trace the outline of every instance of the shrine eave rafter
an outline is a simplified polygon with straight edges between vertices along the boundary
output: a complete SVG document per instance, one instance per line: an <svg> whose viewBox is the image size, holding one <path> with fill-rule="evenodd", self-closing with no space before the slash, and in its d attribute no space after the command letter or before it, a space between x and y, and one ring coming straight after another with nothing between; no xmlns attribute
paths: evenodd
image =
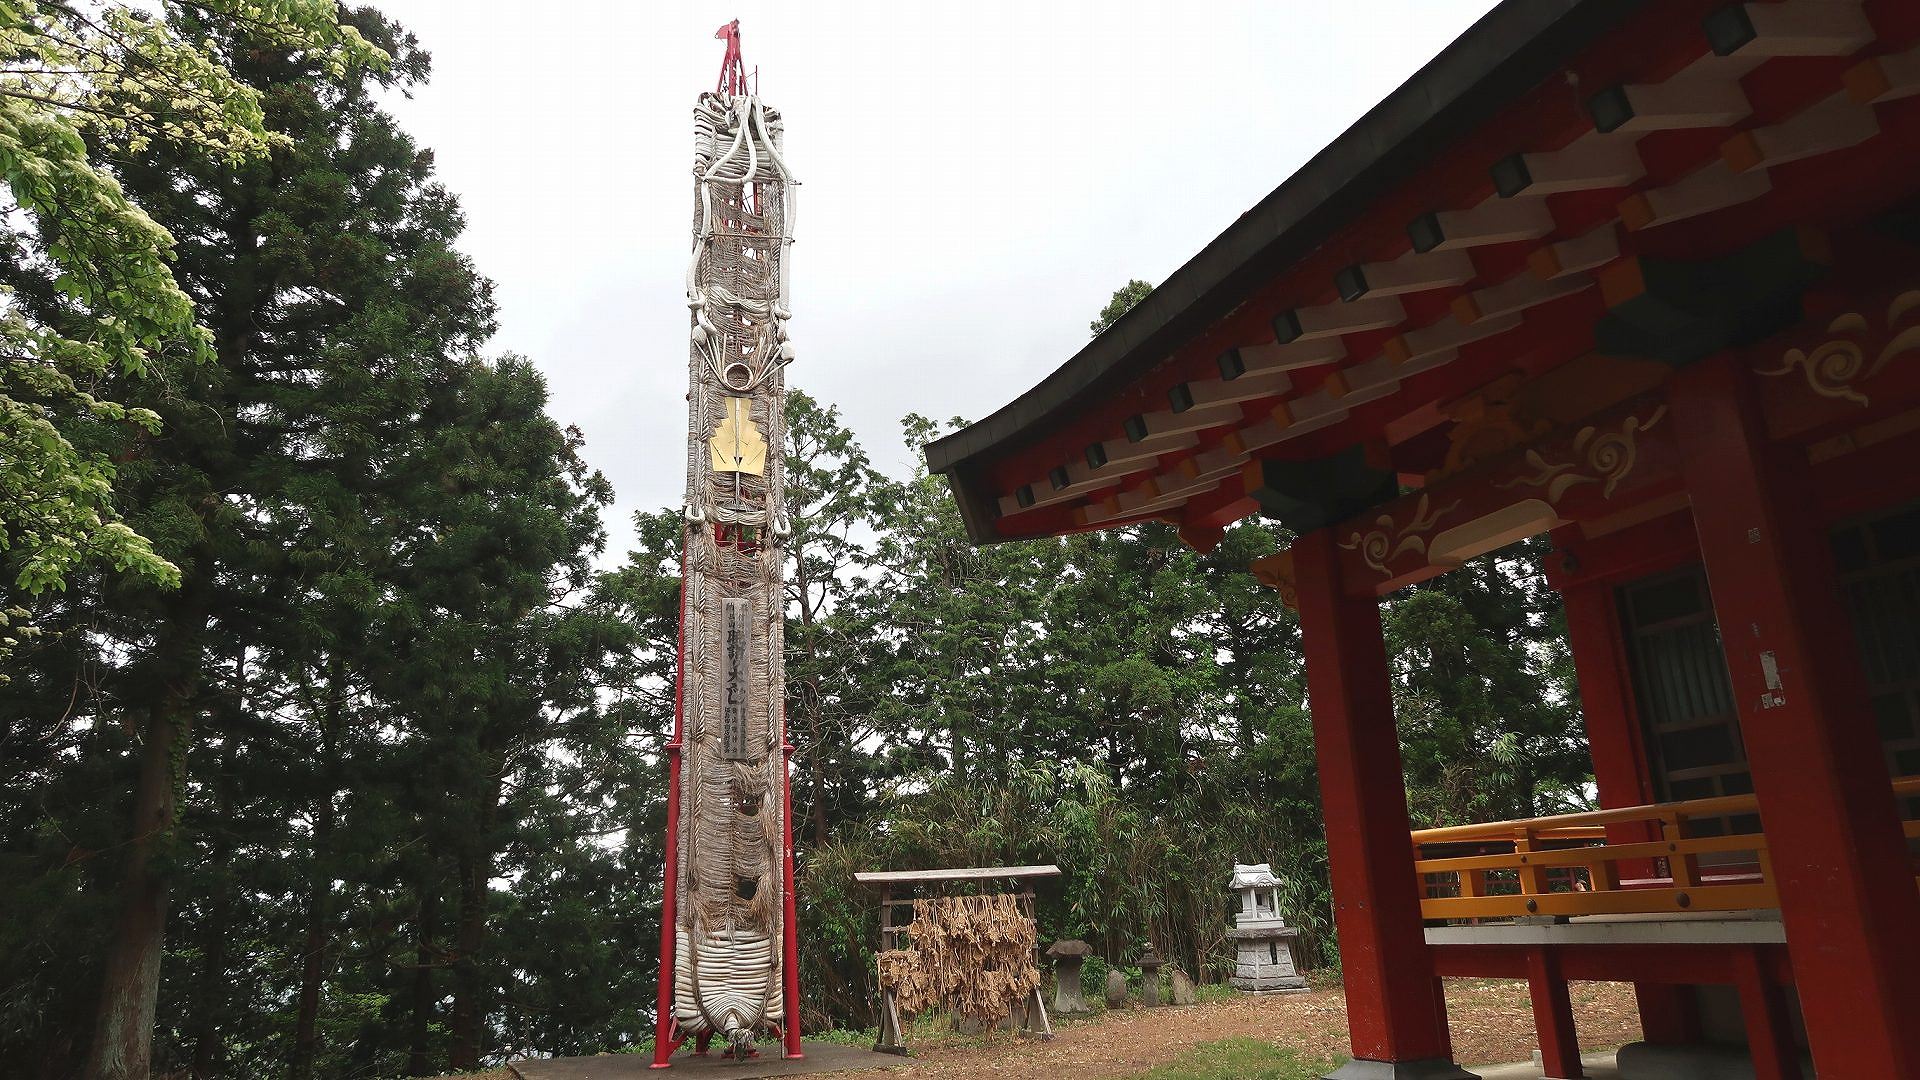
<svg viewBox="0 0 1920 1080"><path fill-rule="evenodd" d="M1910 182L1887 179L1899 147L1920 133L1920 18L1906 5L1852 0L1789 0L1730 4L1714 0L1510 0L1488 15L1060 368L993 415L927 447L929 468L948 476L973 540L987 543L1153 519L1167 520L1199 547L1233 520L1259 510L1308 528L1391 496L1397 480L1426 473L1445 405L1511 369L1537 374L1607 347L1643 262L1725 256L1786 228L1847 226L1911 197Z"/></svg>

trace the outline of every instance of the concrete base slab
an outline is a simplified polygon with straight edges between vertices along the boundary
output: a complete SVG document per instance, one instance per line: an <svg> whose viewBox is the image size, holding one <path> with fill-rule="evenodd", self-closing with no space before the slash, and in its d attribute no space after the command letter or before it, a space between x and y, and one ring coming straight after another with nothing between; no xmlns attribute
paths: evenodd
<svg viewBox="0 0 1920 1080"><path fill-rule="evenodd" d="M1480 1080L1477 1076L1444 1059L1433 1059L1411 1062L1389 1062L1355 1059L1341 1066L1326 1076L1324 1080Z"/></svg>
<svg viewBox="0 0 1920 1080"><path fill-rule="evenodd" d="M1754 1080L1756 1073L1749 1054L1742 1048L1702 1045L1672 1045L1636 1043L1622 1047L1618 1053L1620 1080ZM1811 1059L1802 1058L1801 1073L1806 1080L1815 1080Z"/></svg>
<svg viewBox="0 0 1920 1080"><path fill-rule="evenodd" d="M764 1047L760 1056L739 1063L716 1052L701 1057L684 1048L673 1056L669 1069L651 1071L652 1054L616 1054L510 1062L507 1068L522 1080L639 1080L650 1077L656 1080L669 1080L676 1076L736 1080L791 1076L845 1070L890 1068L908 1065L911 1059L841 1044L802 1041L804 1058L782 1059L777 1045Z"/></svg>
<svg viewBox="0 0 1920 1080"><path fill-rule="evenodd" d="M1570 1080L1547 1076L1542 1067L1540 1056L1537 1051L1531 1063L1507 1065L1473 1066L1471 1070L1484 1080ZM1585 1080L1618 1080L1623 1075L1615 1069L1615 1055L1611 1052L1597 1052L1582 1055L1582 1063Z"/></svg>

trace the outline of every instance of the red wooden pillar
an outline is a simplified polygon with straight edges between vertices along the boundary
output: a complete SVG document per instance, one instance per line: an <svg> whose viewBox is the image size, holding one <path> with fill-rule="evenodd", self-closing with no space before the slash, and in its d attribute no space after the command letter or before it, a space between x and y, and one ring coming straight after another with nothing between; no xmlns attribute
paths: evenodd
<svg viewBox="0 0 1920 1080"><path fill-rule="evenodd" d="M1309 683L1311 711L1354 1061L1331 1074L1339 1080L1471 1080L1471 1075L1453 1066L1444 1024L1443 998L1423 932L1402 767L1377 600L1351 594L1342 584L1334 537L1325 529L1301 537L1293 546L1295 577Z"/></svg>
<svg viewBox="0 0 1920 1080"><path fill-rule="evenodd" d="M1527 955L1528 978L1531 1002L1542 1059L1543 1080L1584 1080L1585 1075L1580 1058L1568 984L1562 972L1558 954L1549 947L1530 948Z"/></svg>
<svg viewBox="0 0 1920 1080"><path fill-rule="evenodd" d="M1550 564L1548 578L1561 593L1567 620L1569 646L1573 656L1600 805L1607 809L1649 804L1655 799L1633 695L1631 674L1611 579L1566 580L1572 576ZM1643 1034L1648 1042L1676 1044L1695 1040L1699 1029L1691 992L1685 986L1657 983L1634 983ZM1658 829L1641 822L1608 827L1610 843L1634 843L1658 839ZM1650 876L1651 863L1628 863L1622 876Z"/></svg>
<svg viewBox="0 0 1920 1080"><path fill-rule="evenodd" d="M1569 645L1576 668L1583 715L1601 807L1607 809L1645 805L1654 799L1632 695L1632 683L1620 631L1618 613L1611 582L1587 580L1559 587L1567 619ZM1650 835L1621 836L1619 842L1653 839Z"/></svg>
<svg viewBox="0 0 1920 1080"><path fill-rule="evenodd" d="M1757 949L1738 950L1733 957L1733 969L1756 1080L1801 1080L1798 1052L1792 1041L1783 990L1769 976Z"/></svg>
<svg viewBox="0 0 1920 1080"><path fill-rule="evenodd" d="M1920 1077L1920 904L1884 760L1861 681L1859 663L1820 522L1802 511L1809 504L1793 490L1805 478L1804 458L1795 466L1769 459L1764 429L1744 371L1725 353L1683 370L1675 378L1670 402L1688 488L1781 902L1791 961L1818 1072L1833 1077Z"/></svg>

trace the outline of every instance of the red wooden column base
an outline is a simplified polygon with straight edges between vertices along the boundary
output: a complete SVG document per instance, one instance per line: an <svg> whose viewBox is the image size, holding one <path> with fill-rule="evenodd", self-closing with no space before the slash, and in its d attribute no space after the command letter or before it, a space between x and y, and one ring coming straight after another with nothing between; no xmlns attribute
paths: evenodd
<svg viewBox="0 0 1920 1080"><path fill-rule="evenodd" d="M1444 1020L1444 1002L1423 931L1403 775L1377 600L1351 595L1342 583L1334 538L1325 528L1300 538L1293 546L1315 744L1354 1060L1330 1075L1338 1080L1473 1080L1452 1062Z"/></svg>
<svg viewBox="0 0 1920 1080"><path fill-rule="evenodd" d="M1805 456L1769 458L1770 448L1745 370L1725 353L1679 372L1671 393L1673 421L1779 894L1791 960L1817 1071L1828 1077L1920 1077L1920 905L1882 751L1863 686L1859 656L1839 592L1822 523L1807 511Z"/></svg>

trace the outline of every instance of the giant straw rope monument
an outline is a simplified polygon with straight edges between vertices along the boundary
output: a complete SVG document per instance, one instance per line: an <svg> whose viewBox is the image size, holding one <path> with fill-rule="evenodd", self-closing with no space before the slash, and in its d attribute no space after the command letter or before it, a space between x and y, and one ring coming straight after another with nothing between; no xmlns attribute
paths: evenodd
<svg viewBox="0 0 1920 1080"><path fill-rule="evenodd" d="M691 315L689 423L677 705L669 756L669 809L655 1067L666 1067L674 1050L690 1036L702 1051L717 1034L736 1055L750 1055L755 1038L778 1031L787 1057L800 1057L788 761L784 714L782 546L790 530L783 497L784 367L794 356L786 331L794 182L782 157L782 119L748 88L736 20L715 33L728 42L717 91L701 95L694 108L693 237L686 292Z"/></svg>

